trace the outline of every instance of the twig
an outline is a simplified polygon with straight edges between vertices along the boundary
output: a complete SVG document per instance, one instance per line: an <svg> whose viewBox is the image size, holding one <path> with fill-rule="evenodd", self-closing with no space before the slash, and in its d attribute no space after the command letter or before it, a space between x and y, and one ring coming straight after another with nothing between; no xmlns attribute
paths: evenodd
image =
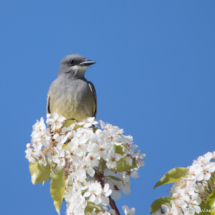
<svg viewBox="0 0 215 215"><path fill-rule="evenodd" d="M115 202L111 197L110 195L109 198L110 204L112 208L113 209L114 209L116 213L116 215L120 215L119 211L115 203Z"/></svg>
<svg viewBox="0 0 215 215"><path fill-rule="evenodd" d="M119 211L115 203L115 202L111 197L110 195L109 198L110 206L111 206L114 211L115 209L116 215L120 215ZM104 183L102 179L102 174L100 177L96 172L95 175L95 179L99 182L101 183L102 187L104 187Z"/></svg>

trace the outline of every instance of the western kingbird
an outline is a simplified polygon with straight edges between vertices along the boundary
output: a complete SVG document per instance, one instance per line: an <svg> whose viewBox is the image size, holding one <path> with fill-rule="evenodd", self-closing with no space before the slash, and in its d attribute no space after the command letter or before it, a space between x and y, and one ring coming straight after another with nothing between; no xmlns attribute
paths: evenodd
<svg viewBox="0 0 215 215"><path fill-rule="evenodd" d="M80 121L88 117L96 117L97 109L97 98L95 88L93 84L85 79L84 75L87 68L89 66L96 63L95 61L88 60L82 56L77 54L71 54L63 58L60 64L60 66L57 79L51 84L48 94L47 103L47 113L53 114L55 112L65 117L66 119L73 118Z"/></svg>

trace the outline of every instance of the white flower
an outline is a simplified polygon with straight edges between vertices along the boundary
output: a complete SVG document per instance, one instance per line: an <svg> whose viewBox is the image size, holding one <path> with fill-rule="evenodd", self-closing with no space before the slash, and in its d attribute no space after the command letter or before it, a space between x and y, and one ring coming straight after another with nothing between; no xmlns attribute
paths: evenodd
<svg viewBox="0 0 215 215"><path fill-rule="evenodd" d="M62 135L63 135L65 139L66 137L66 141L67 139L72 137L74 131L73 130L73 129L75 125L74 123L68 127L63 127L61 131L62 131Z"/></svg>
<svg viewBox="0 0 215 215"><path fill-rule="evenodd" d="M116 151L112 148L109 154L109 158L106 160L108 160L106 164L109 169L111 169L116 168L117 164L117 163L122 157L122 156L114 152Z"/></svg>
<svg viewBox="0 0 215 215"><path fill-rule="evenodd" d="M86 152L88 146L86 145L87 139L83 136L79 138L75 137L74 137L68 145L69 145L69 147L70 151L76 155L82 157L80 156L85 156Z"/></svg>
<svg viewBox="0 0 215 215"><path fill-rule="evenodd" d="M84 169L77 169L77 171L75 171L70 174L70 179L71 177L74 184L75 185L79 186L79 187L81 191L82 189L80 186L81 185L83 186L86 182L86 173ZM77 191L77 186L76 189ZM82 188L84 189L86 188Z"/></svg>
<svg viewBox="0 0 215 215"><path fill-rule="evenodd" d="M92 168L91 163L87 162L86 159L85 159L82 164L82 168L92 177L94 176L95 172L96 171Z"/></svg>
<svg viewBox="0 0 215 215"><path fill-rule="evenodd" d="M64 157L65 153L64 151L58 151L55 147L54 150L56 154L56 155L53 156L53 162L57 164L58 166L63 167L65 166L65 161Z"/></svg>
<svg viewBox="0 0 215 215"><path fill-rule="evenodd" d="M108 182L111 190L112 190L112 194L111 197L115 200L117 200L121 198L122 194L121 195L120 190L117 186L117 185L114 184L110 181Z"/></svg>
<svg viewBox="0 0 215 215"><path fill-rule="evenodd" d="M100 195L102 191L101 184L97 182L95 182L90 184L89 183L88 190L84 195L85 197L89 197L90 195L89 201L96 203L94 204L98 204L100 203L99 198L96 197Z"/></svg>
<svg viewBox="0 0 215 215"><path fill-rule="evenodd" d="M189 171L187 175L187 179L194 179L195 181L196 177L196 173L202 168L198 165L195 164L193 165L189 167L188 166Z"/></svg>
<svg viewBox="0 0 215 215"><path fill-rule="evenodd" d="M87 206L87 201L86 203L85 198L79 193L74 191L68 194L66 199L68 204L67 205L67 215L84 215L84 211L86 206Z"/></svg>
<svg viewBox="0 0 215 215"><path fill-rule="evenodd" d="M45 167L47 163L46 161L46 158L43 153L39 152L34 152L33 155L39 162L39 163L44 165Z"/></svg>
<svg viewBox="0 0 215 215"><path fill-rule="evenodd" d="M110 184L106 183L101 193L97 198L98 198L98 203L102 203L104 205L108 206L109 204L109 200L108 196L110 196L112 192L112 191L113 190L109 189L109 185Z"/></svg>
<svg viewBox="0 0 215 215"><path fill-rule="evenodd" d="M112 198L115 200L117 200L121 198L122 196L122 195L119 190L113 190L112 193Z"/></svg>
<svg viewBox="0 0 215 215"><path fill-rule="evenodd" d="M98 166L100 157L98 154L90 153L89 152L86 158L86 162L87 160L92 167L97 166Z"/></svg>
<svg viewBox="0 0 215 215"><path fill-rule="evenodd" d="M173 215L171 212L171 205L167 203L166 204L162 204L161 206L163 210L164 210L166 215Z"/></svg>
<svg viewBox="0 0 215 215"><path fill-rule="evenodd" d="M110 215L116 215L116 214L115 210L111 209L112 210L109 210Z"/></svg>
<svg viewBox="0 0 215 215"><path fill-rule="evenodd" d="M134 215L135 213L135 208L133 208L129 209L128 206L125 205L121 208L123 208L125 215Z"/></svg>
<svg viewBox="0 0 215 215"><path fill-rule="evenodd" d="M189 200L188 205L190 209L195 209L193 210L197 213L200 213L201 211L201 209L198 205L202 204L201 203L201 198L196 194L194 195L192 195L190 201Z"/></svg>
<svg viewBox="0 0 215 215"><path fill-rule="evenodd" d="M205 158L206 162L209 162L212 158L212 153L210 152L207 153L202 156Z"/></svg>
<svg viewBox="0 0 215 215"><path fill-rule="evenodd" d="M26 154L26 158L27 158L29 162L34 163L36 162L34 155L33 157L34 153L33 155L33 149L32 149L30 144L27 144L27 148L25 152Z"/></svg>
<svg viewBox="0 0 215 215"><path fill-rule="evenodd" d="M176 197L177 193L178 193L182 199L183 201L184 199L187 203L189 200L191 195L195 195L195 193L196 187L195 187L193 182L191 181L185 181L186 183L185 187L179 190L178 191L178 192L174 194L173 193L173 197Z"/></svg>
<svg viewBox="0 0 215 215"><path fill-rule="evenodd" d="M198 157L197 160L194 160L193 164L201 165L205 166L203 165L207 165L212 158L212 153L210 152L206 153L205 155L201 156Z"/></svg>
<svg viewBox="0 0 215 215"><path fill-rule="evenodd" d="M122 190L125 195L129 195L131 191L130 186L130 181L119 181L117 182L117 186L119 189L123 189Z"/></svg>
<svg viewBox="0 0 215 215"><path fill-rule="evenodd" d="M98 151L100 147L99 148L99 144L89 141L91 142L88 144L88 149L87 150L88 152L97 153L97 151Z"/></svg>
<svg viewBox="0 0 215 215"><path fill-rule="evenodd" d="M136 161L137 166L139 167L144 166L144 161L141 159L143 159L147 156L145 154L141 154L140 151L141 150L137 151L136 151L134 155L134 157Z"/></svg>
<svg viewBox="0 0 215 215"><path fill-rule="evenodd" d="M87 118L81 122L74 123L68 127L62 127L65 118L56 113L47 115L47 120L48 128L46 128L43 118L36 122L33 128L31 144L27 144L25 153L28 160L33 163L38 162L43 165L47 165L47 161L51 167L51 172L50 177L53 177L60 169L64 168L65 178L65 192L64 197L67 204L67 215L85 215L85 210L88 201L92 202L102 207L103 212L97 213L95 209L87 214L96 215L116 215L114 210L109 210L104 206L109 206L109 197L117 200L122 196L122 192L127 195L131 192L130 185L130 176L134 178L138 178L138 171L139 167L144 165L142 159L146 158L144 154L140 154L140 151L135 152L137 146L132 144L133 140L132 136L123 136L123 130L116 126L100 122L100 126L95 129L94 125L98 124L94 117ZM123 157L128 165L132 165L134 159L137 164L136 168L120 173L115 173L109 169L117 168L117 164ZM125 207L124 210L127 215L134 215L135 209L129 209ZM115 152L116 146L120 146L122 150L122 155ZM102 185L97 181L99 176L102 181ZM76 124L83 127L76 128ZM119 177L122 181L115 180ZM212 165L210 170L212 170Z"/></svg>
<svg viewBox="0 0 215 215"><path fill-rule="evenodd" d="M212 157L215 161L215 151L213 152L212 153Z"/></svg>
<svg viewBox="0 0 215 215"><path fill-rule="evenodd" d="M176 199L175 201L171 200L172 209L171 212L175 212L173 211L177 212L177 213L182 215L183 214L182 211L184 209L187 207L187 203L183 200L185 199L179 198L181 199Z"/></svg>
<svg viewBox="0 0 215 215"><path fill-rule="evenodd" d="M158 210L157 211L152 214L154 215L163 215L163 214L160 209Z"/></svg>
<svg viewBox="0 0 215 215"><path fill-rule="evenodd" d="M112 214L106 211L107 212L101 213L103 212L99 212L98 215L112 215Z"/></svg>
<svg viewBox="0 0 215 215"><path fill-rule="evenodd" d="M171 214L178 215L183 215L183 213L181 209L182 204L184 208L184 204L187 204L182 201L181 200L177 202L172 200L170 201L171 205L171 209L170 214L173 215Z"/></svg>
<svg viewBox="0 0 215 215"><path fill-rule="evenodd" d="M133 137L129 135L128 136L122 135L121 134L121 139L122 143L123 143L132 148L133 149L137 148L137 145L130 144L133 142Z"/></svg>
<svg viewBox="0 0 215 215"><path fill-rule="evenodd" d="M97 153L101 157L106 161L107 161L109 156L109 152L112 147L112 145L106 142L104 141L106 140L99 140L98 143L90 143L88 149L89 147L89 152Z"/></svg>
<svg viewBox="0 0 215 215"><path fill-rule="evenodd" d="M126 163L131 166L132 166L133 160L132 156L129 154L125 157L125 159Z"/></svg>
<svg viewBox="0 0 215 215"><path fill-rule="evenodd" d="M199 171L196 171L196 175L197 175L196 179L199 181L205 180L209 180L211 176L211 174L209 173L214 172L215 168L214 164L210 164L212 165L207 165L202 167L197 170Z"/></svg>
<svg viewBox="0 0 215 215"><path fill-rule="evenodd" d="M132 178L138 178L139 176L137 170L136 170L132 172L131 175Z"/></svg>
<svg viewBox="0 0 215 215"><path fill-rule="evenodd" d="M106 139L107 142L117 145L121 145L122 144L121 139L122 136L121 135L123 132L123 130L118 128L117 126L113 126L109 124L107 124L105 129L106 129L108 133L108 137Z"/></svg>
<svg viewBox="0 0 215 215"><path fill-rule="evenodd" d="M85 119L81 122L76 122L76 124L82 126L83 124L83 128L88 128L92 126L93 125L99 124L97 123L99 122L95 121L95 117L87 117L89 118Z"/></svg>
<svg viewBox="0 0 215 215"><path fill-rule="evenodd" d="M42 148L42 145L47 146L51 145L50 144L51 134L46 129L46 127L44 123L44 119L42 117L39 122L38 120L36 123L33 127L33 131L31 135L32 139L32 142L35 150L38 151Z"/></svg>
<svg viewBox="0 0 215 215"><path fill-rule="evenodd" d="M64 122L66 118L62 116L58 116L58 114L56 113L51 114L53 115L47 114L47 118L46 123L50 126L52 131L56 129L58 129L62 127L62 122Z"/></svg>
<svg viewBox="0 0 215 215"><path fill-rule="evenodd" d="M33 125L33 133L36 132L42 132L46 131L46 127L44 121L45 120L41 117L40 121L37 120L36 124Z"/></svg>
<svg viewBox="0 0 215 215"><path fill-rule="evenodd" d="M131 175L127 172L120 172L118 173L123 182L130 182L130 177L129 176Z"/></svg>

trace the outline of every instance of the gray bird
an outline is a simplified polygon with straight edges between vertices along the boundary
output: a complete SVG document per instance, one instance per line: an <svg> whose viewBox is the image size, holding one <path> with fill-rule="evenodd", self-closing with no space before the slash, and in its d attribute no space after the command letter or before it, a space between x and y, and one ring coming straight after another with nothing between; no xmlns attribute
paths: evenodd
<svg viewBox="0 0 215 215"><path fill-rule="evenodd" d="M97 98L95 88L93 84L85 79L84 75L87 68L89 66L96 63L95 61L88 60L82 56L77 54L71 54L63 58L60 64L60 66L57 79L51 84L48 94L47 103L47 112L52 114L56 112L60 115L64 116L67 119L71 118L75 118L76 120L80 121L88 117L96 117L97 109Z"/></svg>

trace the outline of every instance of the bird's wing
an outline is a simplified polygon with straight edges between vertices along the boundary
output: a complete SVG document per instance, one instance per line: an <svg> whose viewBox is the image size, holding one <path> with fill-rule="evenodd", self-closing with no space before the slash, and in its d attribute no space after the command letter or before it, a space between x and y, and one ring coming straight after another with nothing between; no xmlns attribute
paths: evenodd
<svg viewBox="0 0 215 215"><path fill-rule="evenodd" d="M96 119L97 109L97 98L96 91L94 85L90 82L88 80L88 84L90 89L93 94L95 103L95 109L93 115Z"/></svg>
<svg viewBox="0 0 215 215"><path fill-rule="evenodd" d="M48 92L47 99L47 105L46 110L47 108L47 113L51 114L50 107L50 94L52 85L51 85Z"/></svg>

